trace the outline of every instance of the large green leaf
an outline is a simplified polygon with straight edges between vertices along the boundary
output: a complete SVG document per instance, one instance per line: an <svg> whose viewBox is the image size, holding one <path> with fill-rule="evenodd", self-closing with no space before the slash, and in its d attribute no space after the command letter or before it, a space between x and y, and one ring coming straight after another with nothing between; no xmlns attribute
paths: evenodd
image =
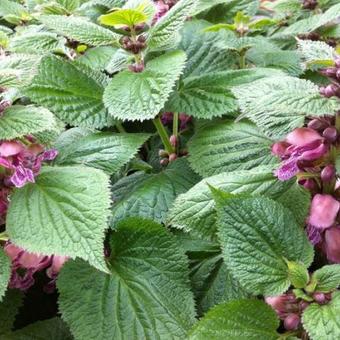
<svg viewBox="0 0 340 340"><path fill-rule="evenodd" d="M69 325L76 339L126 340L135 339L184 339L187 331L193 323L195 314L193 297L189 287L188 266L186 257L174 238L162 226L151 221L136 219L129 219L120 223L117 232L113 233L110 243L111 254L108 260L111 270L110 274L100 273L83 262L77 261L71 261L65 265L59 276L57 284L60 294L59 303L63 318Z"/></svg>
<svg viewBox="0 0 340 340"><path fill-rule="evenodd" d="M26 90L26 94L35 102L48 108L56 114L56 116L65 122L73 125L77 125L94 128L101 128L107 125L107 113L102 102L102 97L106 80L104 76L100 76L83 65L78 68L72 64L52 56L44 58L39 67L39 72L30 85Z"/></svg>
<svg viewBox="0 0 340 340"><path fill-rule="evenodd" d="M250 84L238 86L233 89L233 92L236 96L241 109L243 113L242 117L246 117L253 121L266 135L278 139L283 137L294 128L303 126L306 116L319 116L331 114L337 110L339 105L337 100L324 98L320 95L318 86L307 80L290 77L273 77L257 80Z"/></svg>
<svg viewBox="0 0 340 340"><path fill-rule="evenodd" d="M5 253L3 249L3 248L0 247L0 301L2 301L2 300L7 289L7 288L11 273L11 262L9 258Z"/></svg>
<svg viewBox="0 0 340 340"><path fill-rule="evenodd" d="M324 305L320 305L316 303L312 303L304 312L302 318L303 325L312 340L338 340L340 337L340 325L339 321L340 309L340 292L336 291L332 296L332 300L328 304Z"/></svg>
<svg viewBox="0 0 340 340"><path fill-rule="evenodd" d="M255 125L244 122L235 123L231 121L218 121L201 126L189 143L189 160L190 164L194 170L204 177L211 176L219 173L236 170L245 170L252 169L263 164L269 164L277 162L275 158L271 155L270 148L274 142L262 134Z"/></svg>
<svg viewBox="0 0 340 340"><path fill-rule="evenodd" d="M253 299L254 300L237 300L216 306L206 314L207 315L196 324L190 333L189 340L219 340L223 339L230 340L277 340L280 336L276 331L279 325L279 321L274 311L265 302Z"/></svg>
<svg viewBox="0 0 340 340"><path fill-rule="evenodd" d="M140 120L153 119L163 107L183 69L186 57L182 51L173 51L165 54L150 61L143 72L139 73L135 73L127 70L122 72L115 76L106 88L104 94L104 102L110 113L114 118L124 120Z"/></svg>
<svg viewBox="0 0 340 340"><path fill-rule="evenodd" d="M40 15L39 19L45 26L59 34L71 39L87 44L95 46L102 45L108 45L117 44L119 36L111 31L98 25L93 23L82 17L69 16L55 15Z"/></svg>
<svg viewBox="0 0 340 340"><path fill-rule="evenodd" d="M50 255L54 254L68 256L72 258L81 258L98 268L105 271L106 267L103 257L103 244L109 211L110 204L109 181L107 176L101 171L96 169L83 167L44 167L34 184L26 184L22 189L16 189L12 195L7 218L7 231L12 242L28 251Z"/></svg>
<svg viewBox="0 0 340 340"><path fill-rule="evenodd" d="M54 115L50 111L46 109L41 107L27 106L16 105L10 107L5 110L0 118L0 139L13 139L21 137L29 134L33 134L45 131L51 131L57 129L57 124Z"/></svg>
<svg viewBox="0 0 340 340"><path fill-rule="evenodd" d="M218 209L218 222L219 236L223 249L224 259L233 276L250 292L254 294L277 295L287 290L291 283L289 278L286 260L293 262L301 262L308 267L313 259L313 247L309 242L302 228L298 226L291 212L280 204L266 197L247 197L230 195Z"/></svg>
<svg viewBox="0 0 340 340"><path fill-rule="evenodd" d="M315 271L312 276L312 280L311 281L316 284L315 289L315 291L320 292L328 292L332 290L337 289L340 285L340 264L334 264L332 265L327 265Z"/></svg>
<svg viewBox="0 0 340 340"><path fill-rule="evenodd" d="M167 223L176 228L183 229L187 231L201 239L216 239L216 216L215 203L209 185L215 188L234 194L245 193L255 195L264 195L273 198L291 210L299 224L303 225L309 209L310 197L309 193L296 184L295 180L284 182L279 181L274 176L270 167L265 167L252 170L223 173L204 179L185 193L178 196L173 205L167 217Z"/></svg>
<svg viewBox="0 0 340 340"><path fill-rule="evenodd" d="M60 318L54 318L36 322L14 332L3 335L1 339L4 340L47 340L45 339L54 340L71 340L73 339L67 326Z"/></svg>
<svg viewBox="0 0 340 340"><path fill-rule="evenodd" d="M186 19L193 11L196 5L198 0L180 0L169 10L153 27L150 31L148 39L148 47L154 50L157 49L166 49L173 48L174 44L179 41L179 32L183 26Z"/></svg>
<svg viewBox="0 0 340 340"><path fill-rule="evenodd" d="M67 144L65 144L60 148L58 148L58 141L56 142L56 146L59 152L59 155L56 160L56 164L63 164L67 165L74 164L81 164L103 170L108 173L111 174L117 171L135 156L138 150L150 136L146 134L117 134L102 132L98 132L94 133L90 130L85 131L84 135L69 139ZM72 134L74 129L72 129L67 131L58 138L61 140Z"/></svg>
<svg viewBox="0 0 340 340"><path fill-rule="evenodd" d="M178 89L173 94L166 105L167 111L184 112L195 117L207 119L217 116L221 116L227 113L234 112L238 109L236 100L230 90L231 87L252 82L265 77L272 76L276 73L280 76L284 74L273 69L259 69L221 71L216 73L204 74L200 76L185 78Z"/></svg>
<svg viewBox="0 0 340 340"><path fill-rule="evenodd" d="M122 179L112 186L112 190L114 203L112 207L113 216L111 222L112 228L121 219L131 216L139 216L152 219L159 222L163 222L169 209L177 195L185 192L193 186L199 179L189 167L185 159L180 159L173 163L165 170L157 174L152 174L136 173Z"/></svg>

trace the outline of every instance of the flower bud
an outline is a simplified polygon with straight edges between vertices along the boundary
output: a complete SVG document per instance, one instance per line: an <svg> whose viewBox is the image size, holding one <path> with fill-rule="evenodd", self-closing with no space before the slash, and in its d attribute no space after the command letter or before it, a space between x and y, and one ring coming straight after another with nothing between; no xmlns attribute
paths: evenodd
<svg viewBox="0 0 340 340"><path fill-rule="evenodd" d="M324 182L331 182L335 177L336 172L335 168L332 164L328 164L321 172L321 180Z"/></svg>
<svg viewBox="0 0 340 340"><path fill-rule="evenodd" d="M158 155L159 153L159 157L163 158L167 158L169 156L168 152L162 149L160 149Z"/></svg>
<svg viewBox="0 0 340 340"><path fill-rule="evenodd" d="M321 229L325 229L331 227L334 223L338 213L340 206L339 202L330 195L326 194L316 194L313 198L310 210L309 223L317 228Z"/></svg>
<svg viewBox="0 0 340 340"><path fill-rule="evenodd" d="M313 297L314 301L318 303L319 304L326 304L328 301L326 294L319 292L315 292L313 295Z"/></svg>
<svg viewBox="0 0 340 340"><path fill-rule="evenodd" d="M299 327L301 320L299 315L295 314L289 314L284 320L284 328L287 330L295 330Z"/></svg>
<svg viewBox="0 0 340 340"><path fill-rule="evenodd" d="M335 62L335 66L338 68L340 68L340 58L338 57L337 57L334 62Z"/></svg>
<svg viewBox="0 0 340 340"><path fill-rule="evenodd" d="M170 140L171 145L175 147L176 147L177 143L177 136L173 135L171 135L169 140Z"/></svg>
<svg viewBox="0 0 340 340"><path fill-rule="evenodd" d="M161 160L160 163L163 167L164 166L168 165L169 161L169 159L167 158L165 158Z"/></svg>
<svg viewBox="0 0 340 340"><path fill-rule="evenodd" d="M139 73L143 71L144 69L144 64L131 64L133 65L129 65L128 68L131 71L135 73Z"/></svg>
<svg viewBox="0 0 340 340"><path fill-rule="evenodd" d="M177 159L177 155L174 153L173 153L169 155L169 162L171 162Z"/></svg>
<svg viewBox="0 0 340 340"><path fill-rule="evenodd" d="M326 76L329 77L334 77L336 76L337 68L333 67L332 68L328 68L320 70L320 72L321 74Z"/></svg>
<svg viewBox="0 0 340 340"><path fill-rule="evenodd" d="M327 127L324 122L319 119L316 118L316 119L311 120L308 124L308 128L315 130L322 130Z"/></svg>
<svg viewBox="0 0 340 340"><path fill-rule="evenodd" d="M336 128L334 127L327 127L323 132L323 137L324 137L330 142L334 142L337 138L338 134Z"/></svg>
<svg viewBox="0 0 340 340"><path fill-rule="evenodd" d="M335 263L340 263L340 228L338 227L333 227L331 228L326 230L325 235L325 249L327 257L329 260Z"/></svg>
<svg viewBox="0 0 340 340"><path fill-rule="evenodd" d="M303 128L297 128L288 134L285 141L296 146L304 146L318 140L322 139L322 138L318 132L309 128Z"/></svg>
<svg viewBox="0 0 340 340"><path fill-rule="evenodd" d="M309 191L313 192L314 191L318 188L317 184L315 180L311 178L307 178L309 179L306 179L299 181L299 184L303 186L303 187Z"/></svg>

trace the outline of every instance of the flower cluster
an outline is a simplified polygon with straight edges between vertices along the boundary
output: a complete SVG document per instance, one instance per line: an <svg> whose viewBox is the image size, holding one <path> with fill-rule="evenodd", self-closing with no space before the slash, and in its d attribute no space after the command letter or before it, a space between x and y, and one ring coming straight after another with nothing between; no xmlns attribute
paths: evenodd
<svg viewBox="0 0 340 340"><path fill-rule="evenodd" d="M155 0L156 9L156 13L153 19L153 24L154 24L162 17L176 4L177 0L157 0L156 2Z"/></svg>
<svg viewBox="0 0 340 340"><path fill-rule="evenodd" d="M331 84L325 87L321 87L320 89L320 93L325 96L327 97L331 97L335 96L340 98L340 58L335 59L335 63L334 67L325 68L319 72L321 73L329 78L331 82Z"/></svg>
<svg viewBox="0 0 340 340"><path fill-rule="evenodd" d="M302 3L302 8L304 9L313 10L317 7L318 3L318 1L316 0L303 0Z"/></svg>
<svg viewBox="0 0 340 340"><path fill-rule="evenodd" d="M180 113L179 116L180 130L185 130L192 119L192 117L184 113ZM161 120L164 125L171 125L173 122L173 112L164 112L161 117Z"/></svg>
<svg viewBox="0 0 340 340"><path fill-rule="evenodd" d="M48 256L30 253L9 242L8 241L4 248L5 251L12 261L12 271L9 286L11 288L16 288L25 291L31 287L35 283L34 276L35 273L46 269L46 275L51 279L45 290L49 291L54 290L55 281L58 274L63 265L68 259L67 257L54 255Z"/></svg>

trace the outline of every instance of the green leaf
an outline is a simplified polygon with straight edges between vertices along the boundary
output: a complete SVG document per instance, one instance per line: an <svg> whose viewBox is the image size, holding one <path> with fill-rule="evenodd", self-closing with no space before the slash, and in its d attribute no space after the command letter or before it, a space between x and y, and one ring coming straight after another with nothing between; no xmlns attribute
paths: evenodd
<svg viewBox="0 0 340 340"><path fill-rule="evenodd" d="M279 335L276 331L279 325L279 321L273 309L263 301L253 299L251 300L236 300L216 306L207 313L205 317L194 326L189 335L189 340L219 340L223 339L234 340L277 340Z"/></svg>
<svg viewBox="0 0 340 340"><path fill-rule="evenodd" d="M90 72L88 68L84 67L78 68L74 65L70 63L51 56L43 59L39 67L39 72L25 92L31 100L51 110L58 118L71 125L79 125L84 127L101 128L107 125L108 116L106 111L102 102L102 97L106 80L102 77L95 77L94 71Z"/></svg>
<svg viewBox="0 0 340 340"><path fill-rule="evenodd" d="M307 284L309 281L309 274L308 270L304 264L299 262L289 261L287 261L288 271L289 280L290 280L292 285L296 288L300 289L305 288Z"/></svg>
<svg viewBox="0 0 340 340"><path fill-rule="evenodd" d="M70 333L68 328L64 322L60 318L56 317L51 319L36 322L14 332L6 334L1 338L4 340L47 340L45 339L54 340L72 340L73 338Z"/></svg>
<svg viewBox="0 0 340 340"><path fill-rule="evenodd" d="M142 12L134 9L130 9L124 8L123 9L119 9L112 12L108 14L100 16L98 20L101 24L109 26L123 27L124 26L132 27L139 24L144 23L147 21L147 16Z"/></svg>
<svg viewBox="0 0 340 340"><path fill-rule="evenodd" d="M340 309L340 292L335 292L332 296L332 300L328 304L324 305L320 305L315 303L309 305L302 315L302 319L303 325L312 340L335 340L339 339L340 335L340 325L339 321Z"/></svg>
<svg viewBox="0 0 340 340"><path fill-rule="evenodd" d="M169 209L178 195L185 192L193 186L198 180L198 178L189 167L185 159L180 159L168 166L167 169L157 174L152 174L136 173L122 179L112 186L113 199L114 203L112 207L112 212L113 216L111 222L112 228L120 220L132 216L139 216L152 219L158 222L163 222Z"/></svg>
<svg viewBox="0 0 340 340"><path fill-rule="evenodd" d="M48 110L42 107L14 105L10 107L5 110L0 118L0 140L6 140L18 138L29 134L33 134L45 131L51 131L56 129L56 121L54 115Z"/></svg>
<svg viewBox="0 0 340 340"><path fill-rule="evenodd" d="M29 14L26 8L22 5L15 1L5 0L1 0L0 11L0 17L13 16L15 16L19 18L25 19L29 18Z"/></svg>
<svg viewBox="0 0 340 340"><path fill-rule="evenodd" d="M57 33L66 37L77 41L83 43L95 46L102 45L108 45L117 44L120 36L116 34L111 31L91 22L86 19L82 17L55 15L39 15L39 21L43 23L47 28L51 29Z"/></svg>
<svg viewBox="0 0 340 340"><path fill-rule="evenodd" d="M16 289L8 289L5 295L3 300L0 304L0 316L1 314L0 323L0 336L12 330L16 315L18 314L19 308L22 306L24 294L20 291Z"/></svg>
<svg viewBox="0 0 340 340"><path fill-rule="evenodd" d="M289 277L286 261L302 262L307 268L313 260L313 248L301 227L297 225L291 212L280 204L266 197L241 197L230 195L230 199L225 199L224 205L218 208L218 221L219 237L222 245L224 258L234 277L250 292L254 294L277 295L287 290L291 283Z"/></svg>
<svg viewBox="0 0 340 340"><path fill-rule="evenodd" d="M100 170L84 167L44 167L34 184L26 184L23 188L14 190L7 215L7 231L11 240L17 245L31 252L49 255L54 254L68 256L72 258L82 258L100 270L107 270L103 257L103 242L109 214L110 201L109 182L108 177Z"/></svg>
<svg viewBox="0 0 340 340"><path fill-rule="evenodd" d="M269 167L262 167L254 170L229 172L206 178L194 186L185 193L178 196L175 201L167 217L167 223L176 228L183 229L187 231L201 239L216 239L216 218L215 203L209 185L224 191L235 194L242 193L257 195L264 195L273 198L291 210L299 224L302 226L309 210L310 198L309 193L298 185L295 180L284 182L278 181L273 175L273 170Z"/></svg>
<svg viewBox="0 0 340 340"><path fill-rule="evenodd" d="M119 224L118 231L113 234L110 241L111 255L108 260L111 270L110 274L101 273L80 261L69 261L60 273L57 284L60 294L59 304L64 319L69 325L76 339L92 339L97 338L102 340L139 339L185 339L186 331L193 325L195 314L193 297L189 287L187 258L175 240L162 226L150 221L138 219L128 219Z"/></svg>
<svg viewBox="0 0 340 340"><path fill-rule="evenodd" d="M117 48L110 46L99 46L97 47L91 48L86 51L83 55L78 58L77 57L77 62L80 63L84 64L89 67L96 70L104 70L108 66L110 61L112 57L116 52L117 54Z"/></svg>
<svg viewBox="0 0 340 340"><path fill-rule="evenodd" d="M277 139L283 138L285 135L295 128L303 126L306 116L319 116L331 114L337 110L339 105L337 100L325 98L320 95L318 86L307 80L290 77L272 77L258 80L246 85L233 88L233 92L237 98L242 112L242 117L246 117L253 121L267 136Z"/></svg>
<svg viewBox="0 0 340 340"><path fill-rule="evenodd" d="M81 0L57 0L57 2L61 5L67 10L70 12L72 12L76 10L79 7Z"/></svg>
<svg viewBox="0 0 340 340"><path fill-rule="evenodd" d="M150 49L153 50L171 49L179 40L179 32L183 26L186 19L194 10L198 0L180 0L156 23L150 31L147 42Z"/></svg>
<svg viewBox="0 0 340 340"><path fill-rule="evenodd" d="M96 168L103 170L109 174L113 174L130 161L136 154L141 146L150 136L146 134L117 134L102 132L93 133L90 129L86 131L88 132L81 136L76 136L76 138L69 139L68 143L60 148L58 148L58 141L56 141L56 147L59 152L59 154L56 160L56 164L70 165L75 164L80 164ZM62 140L72 133L74 129L70 129L65 132L58 138Z"/></svg>
<svg viewBox="0 0 340 340"><path fill-rule="evenodd" d="M11 262L9 258L5 253L3 249L3 248L0 247L0 300L1 302L3 298L7 289L7 288L11 273Z"/></svg>
<svg viewBox="0 0 340 340"><path fill-rule="evenodd" d="M208 119L214 117L218 117L228 113L237 111L238 107L235 98L230 90L232 86L235 86L250 83L255 80L270 76L277 72L278 75L285 75L282 73L272 69L263 69L260 68L251 70L238 70L222 71L215 73L203 74L202 76L190 77L184 79L178 90L174 91L166 105L166 110L174 112L183 112L194 117Z"/></svg>
<svg viewBox="0 0 340 340"><path fill-rule="evenodd" d="M18 35L11 39L8 49L13 52L19 53L36 54L45 54L49 52L60 52L65 51L65 47L66 39L57 36L56 34L47 32L35 32L33 33L29 33Z"/></svg>
<svg viewBox="0 0 340 340"><path fill-rule="evenodd" d="M231 121L219 121L204 125L199 129L189 143L189 161L192 168L203 177L215 175L219 173L236 170L246 170L255 168L264 164L272 164L277 162L275 158L271 155L270 148L273 142L262 134L255 125L244 122L235 123Z"/></svg>
<svg viewBox="0 0 340 340"><path fill-rule="evenodd" d="M144 71L140 73L135 73L127 70L120 73L114 77L105 90L103 100L110 113L114 118L124 120L137 120L141 121L155 118L161 109L162 109L183 69L185 61L185 54L181 51L173 51L167 53L148 62Z"/></svg>
<svg viewBox="0 0 340 340"><path fill-rule="evenodd" d="M313 273L311 281L316 283L315 290L315 291L320 292L328 292L337 288L340 286L340 265L338 264L335 264L331 265L327 265L318 270Z"/></svg>

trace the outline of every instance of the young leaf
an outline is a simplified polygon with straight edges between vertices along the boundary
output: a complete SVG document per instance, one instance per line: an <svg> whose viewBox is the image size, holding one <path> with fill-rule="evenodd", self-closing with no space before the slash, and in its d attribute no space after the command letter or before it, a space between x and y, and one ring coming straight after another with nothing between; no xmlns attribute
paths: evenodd
<svg viewBox="0 0 340 340"><path fill-rule="evenodd" d="M49 110L41 107L27 106L15 105L10 107L5 110L0 118L0 140L6 140L12 139L19 138L26 135L33 134L45 131L51 131L57 129L56 124L57 124L54 116Z"/></svg>
<svg viewBox="0 0 340 340"><path fill-rule="evenodd" d="M193 186L199 179L188 166L185 159L180 159L168 166L167 169L157 174L152 174L136 173L122 179L112 186L112 190L114 203L112 209L113 216L111 220L111 226L114 227L116 223L120 220L130 216L139 216L152 219L159 222L163 222L168 211L177 195L185 192Z"/></svg>
<svg viewBox="0 0 340 340"><path fill-rule="evenodd" d="M3 298L7 289L7 288L11 273L11 262L9 258L5 253L2 247L0 247L0 300L1 302Z"/></svg>
<svg viewBox="0 0 340 340"><path fill-rule="evenodd" d="M311 282L316 282L315 291L320 292L328 292L332 290L337 289L340 285L340 265L338 264L335 264L331 265L327 265L318 270L313 273Z"/></svg>
<svg viewBox="0 0 340 340"><path fill-rule="evenodd" d="M58 148L58 141L56 141L56 147L59 152L59 154L56 160L56 164L70 165L75 164L81 164L103 170L109 174L112 174L116 172L133 158L141 146L150 136L146 134L116 134L101 132L94 133L90 130L84 130L87 132L77 138L70 139L69 143L65 144L60 148ZM61 141L69 135L72 134L74 129L70 129L59 137Z"/></svg>
<svg viewBox="0 0 340 340"><path fill-rule="evenodd" d="M66 37L77 41L86 44L93 45L93 46L117 44L120 36L116 34L111 31L91 22L86 19L82 17L69 16L55 15L39 15L39 21L43 23L47 28L51 29L57 33Z"/></svg>
<svg viewBox="0 0 340 340"><path fill-rule="evenodd" d="M94 71L90 72L88 68L84 67L78 68L72 64L52 56L44 58L39 67L39 72L30 85L26 90L26 95L39 104L48 108L55 113L58 118L69 124L95 128L101 128L107 125L107 113L102 102L102 97L106 81L104 77L99 78L94 76Z"/></svg>
<svg viewBox="0 0 340 340"><path fill-rule="evenodd" d="M332 300L328 304L322 305L316 304L318 303L313 303L307 307L303 314L302 319L303 325L312 340L335 340L339 339L340 335L340 326L338 318L340 314L340 292L335 292L332 296Z"/></svg>
<svg viewBox="0 0 340 340"><path fill-rule="evenodd" d="M258 80L246 85L233 88L233 92L237 98L242 112L242 117L246 117L253 121L267 136L279 139L283 137L294 128L303 126L306 116L319 116L332 114L337 110L339 105L337 100L324 98L319 93L318 86L307 80L290 77L272 77Z"/></svg>
<svg viewBox="0 0 340 340"><path fill-rule="evenodd" d="M276 330L279 326L279 321L273 309L263 301L253 299L251 300L237 300L229 302L216 306L212 309L194 326L189 335L189 340L204 340L208 339L215 340L225 339L232 340L276 340L280 337Z"/></svg>
<svg viewBox="0 0 340 340"><path fill-rule="evenodd" d="M13 243L31 252L49 255L55 254L68 256L72 258L82 258L100 270L107 271L103 256L103 242L109 214L110 201L109 182L108 177L102 172L96 169L83 167L44 167L34 184L28 184L22 188L15 190L11 197L11 201L7 217L7 231Z"/></svg>
<svg viewBox="0 0 340 340"><path fill-rule="evenodd" d="M219 121L217 122L204 125L196 133L189 143L189 162L193 169L203 177L215 175L219 173L236 170L246 170L255 168L263 164L272 164L278 161L271 155L270 148L273 142L258 131L255 125L244 122L235 123L231 121Z"/></svg>
<svg viewBox="0 0 340 340"><path fill-rule="evenodd" d="M99 22L104 25L111 26L122 27L127 26L131 28L136 25L147 22L147 16L142 12L135 9L128 9L124 8L126 9L119 9L109 13L110 14L103 15L98 18Z"/></svg>
<svg viewBox="0 0 340 340"><path fill-rule="evenodd" d="M114 118L124 120L137 120L141 121L155 118L164 105L183 69L186 57L182 51L173 51L167 53L148 62L144 71L140 73L135 73L127 70L120 73L114 77L105 90L103 100L110 113Z"/></svg>
<svg viewBox="0 0 340 340"><path fill-rule="evenodd" d="M299 225L303 225L309 209L310 199L309 193L298 185L295 180L284 182L278 181L273 175L271 167L264 167L253 170L224 173L207 178L198 183L185 193L178 196L175 201L167 217L167 223L173 227L186 230L201 239L216 239L216 218L215 203L209 185L229 193L245 193L255 195L264 195L272 198L276 200L292 211Z"/></svg>
<svg viewBox="0 0 340 340"><path fill-rule="evenodd" d="M165 228L151 221L139 219L127 219L119 224L117 232L113 233L110 241L111 255L108 260L111 270L111 274L105 274L97 271L81 261L71 261L66 264L59 276L57 284L60 294L59 303L63 318L69 325L76 339L91 339L97 338L102 340L139 339L178 339L185 338L186 332L193 325L195 314L193 297L189 287L187 258L174 238L167 232Z"/></svg>
<svg viewBox="0 0 340 340"><path fill-rule="evenodd" d="M160 19L150 31L149 36L147 41L149 49L155 50L168 49L173 48L174 44L179 40L178 32L180 31L183 26L186 19L193 11L196 5L198 0L180 0L173 6L169 12Z"/></svg>
<svg viewBox="0 0 340 340"><path fill-rule="evenodd" d="M313 260L313 248L301 227L297 225L291 212L280 204L266 197L251 197L247 198L230 195L230 199L225 199L224 205L218 208L218 222L219 236L223 250L224 258L234 277L250 292L254 294L275 295L283 293L291 285L286 260L303 263L307 268Z"/></svg>

